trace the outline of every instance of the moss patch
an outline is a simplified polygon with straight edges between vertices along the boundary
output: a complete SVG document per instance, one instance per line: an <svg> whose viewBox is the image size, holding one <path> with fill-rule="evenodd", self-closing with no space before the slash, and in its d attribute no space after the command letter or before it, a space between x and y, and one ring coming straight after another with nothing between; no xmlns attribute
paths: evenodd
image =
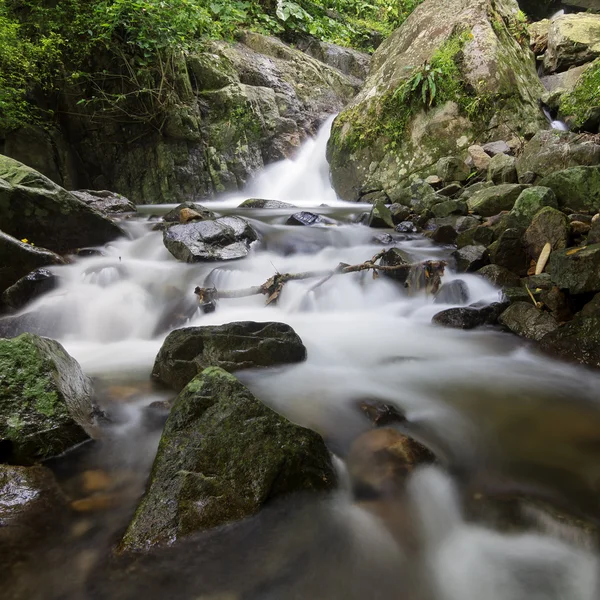
<svg viewBox="0 0 600 600"><path fill-rule="evenodd" d="M560 107L560 113L565 117L570 117L572 124L576 127L581 127L590 118L592 111L600 109L600 59L597 59L580 77L574 90L561 98Z"/></svg>

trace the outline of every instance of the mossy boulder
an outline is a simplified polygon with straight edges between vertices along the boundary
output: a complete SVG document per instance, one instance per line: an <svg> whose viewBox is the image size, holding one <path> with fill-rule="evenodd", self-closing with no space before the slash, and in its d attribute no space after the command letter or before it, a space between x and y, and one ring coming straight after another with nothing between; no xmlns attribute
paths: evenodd
<svg viewBox="0 0 600 600"><path fill-rule="evenodd" d="M125 234L116 224L35 170L13 159L0 155L0 221L3 231L19 239L25 238L38 245L56 252L63 252L83 246L99 245Z"/></svg>
<svg viewBox="0 0 600 600"><path fill-rule="evenodd" d="M529 256L536 260L539 256L546 243L550 243L553 250L561 250L567 247L569 239L569 224L567 216L563 213L556 209L548 206L539 211L535 216L524 234L524 242L527 247Z"/></svg>
<svg viewBox="0 0 600 600"><path fill-rule="evenodd" d="M148 488L120 544L120 551L144 551L156 545L168 545L189 534L243 519L256 513L267 503L279 497L299 492L325 492L335 486L336 478L330 456L322 439L317 433L293 424L256 399L234 376L219 368L209 368L193 379L178 396L165 425L152 471Z"/></svg>
<svg viewBox="0 0 600 600"><path fill-rule="evenodd" d="M477 274L481 276L494 285L503 288L519 287L520 283L519 276L506 268L495 264L491 264L483 267L477 271Z"/></svg>
<svg viewBox="0 0 600 600"><path fill-rule="evenodd" d="M572 128L579 128L591 132L600 132L600 57L589 65L578 68L579 76L570 78L569 85L565 85L566 93L562 94L559 99L560 114Z"/></svg>
<svg viewBox="0 0 600 600"><path fill-rule="evenodd" d="M4 460L21 464L31 464L57 455L90 438L87 432L93 423L95 408L92 402L93 392L91 382L84 374L79 365L57 341L26 333L14 339L0 339L0 442Z"/></svg>
<svg viewBox="0 0 600 600"><path fill-rule="evenodd" d="M600 166L579 166L556 172L545 177L540 181L539 185L551 188L556 195L560 207L582 212L600 212Z"/></svg>
<svg viewBox="0 0 600 600"><path fill-rule="evenodd" d="M14 284L20 279L32 271L40 267L51 265L64 264L65 261L58 255L51 251L22 242L15 238L0 231L0 294Z"/></svg>
<svg viewBox="0 0 600 600"><path fill-rule="evenodd" d="M424 0L409 17L377 50L373 56L370 73L361 92L335 119L328 147L328 156L332 171L332 182L339 196L345 200L356 201L366 189L382 189L393 199L395 189L402 186L415 173L430 173L440 158L450 156L466 158L468 148L475 143L510 138L515 131L529 136L545 125L536 102L544 90L536 73L534 57L527 45L525 24L521 21L516 0ZM435 98L424 104L418 82L411 79L426 62L438 69ZM401 86L410 80L409 91Z"/></svg>
<svg viewBox="0 0 600 600"><path fill-rule="evenodd" d="M506 154L500 153L491 158L488 168L487 179L495 184L504 184L517 183L518 177L516 167L516 159L512 156Z"/></svg>
<svg viewBox="0 0 600 600"><path fill-rule="evenodd" d="M504 184L481 190L472 195L467 201L469 210L484 217L494 216L503 211L509 211L513 208L516 201L526 186L518 184Z"/></svg>
<svg viewBox="0 0 600 600"><path fill-rule="evenodd" d="M374 205L369 216L368 223L369 227L378 228L394 228L395 224L390 209L382 200L378 200Z"/></svg>
<svg viewBox="0 0 600 600"><path fill-rule="evenodd" d="M539 186L535 186L522 191L510 212L511 216L522 226L527 226L541 209L547 207L558 208L558 203L554 192L549 188Z"/></svg>
<svg viewBox="0 0 600 600"><path fill-rule="evenodd" d="M578 294L600 291L600 243L584 247L573 248L552 252L548 262L547 271L556 285L562 289L566 289L572 294Z"/></svg>
<svg viewBox="0 0 600 600"><path fill-rule="evenodd" d="M152 376L179 391L194 377L207 367L216 366L231 371L296 363L306 359L306 349L299 337L289 325L275 322L258 323L254 322L234 322L219 326L190 327L175 330L168 335L155 360Z"/></svg>
<svg viewBox="0 0 600 600"><path fill-rule="evenodd" d="M231 216L211 220L191 222L172 226L165 230L163 234L163 242L168 251L176 258L182 261L190 263L209 261L233 260L243 258L249 254L251 242L256 241L258 236L249 223L240 217Z"/></svg>

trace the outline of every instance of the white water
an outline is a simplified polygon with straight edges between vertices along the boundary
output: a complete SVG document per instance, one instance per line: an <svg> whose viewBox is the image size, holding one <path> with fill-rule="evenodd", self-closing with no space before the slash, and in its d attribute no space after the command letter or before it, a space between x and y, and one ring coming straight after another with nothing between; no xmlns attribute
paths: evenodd
<svg viewBox="0 0 600 600"><path fill-rule="evenodd" d="M571 504L598 493L598 457L591 452L580 455L576 449L582 421L589 422L588 411L597 417L598 376L542 358L510 336L489 330L463 332L431 326L431 317L445 307L424 296L410 298L384 276L376 280L362 273L335 277L313 292L312 281L287 284L278 306L265 308L263 297L221 301L215 314L194 313L188 324L218 324L238 320L283 321L292 325L308 348L308 361L295 367L240 375L260 398L296 422L314 428L335 444L344 445L365 429L364 418L354 406L361 398L377 398L404 409L416 435L434 447L442 462L460 468L481 486L497 476L507 487L533 489ZM162 233L149 231L153 222L137 221L127 224L132 239L116 241L103 249L106 256L78 259L70 266L55 268L62 285L26 309L50 315L52 335L59 338L88 374L109 381L139 381L148 378L154 358L167 332L155 333L166 312L183 298L194 299L193 290L213 269L223 267L214 280L219 288L240 288L261 283L276 272L297 272L362 262L382 249L371 241L374 231L350 222L364 207L338 201L329 183L324 154L328 133L327 125L316 140L307 142L297 158L269 167L246 192L208 203L214 212L231 211L248 197L271 198L326 212L346 223L336 227L293 228L282 225L290 211L237 211L251 219L265 240L243 261L225 264L189 265L177 262L162 245ZM453 482L438 473L422 473L414 482L424 550L421 567L433 600L591 600L597 597L596 558L592 552L553 537L540 526L537 532L511 536L465 522ZM361 509L347 507L343 513L355 532L373 531L367 546L380 543L385 550L392 543ZM471 302L498 300L498 291L475 275L460 275L469 287ZM417 259L444 256L444 251L419 238L398 244ZM125 412L135 423L141 408L157 398L151 393ZM123 454L140 452L136 441L124 445ZM397 555L386 550L387 560L401 560L400 548ZM448 270L445 282L458 277ZM126 437L132 429L121 425ZM568 487L576 479L576 492ZM291 253L289 243L300 252Z"/></svg>

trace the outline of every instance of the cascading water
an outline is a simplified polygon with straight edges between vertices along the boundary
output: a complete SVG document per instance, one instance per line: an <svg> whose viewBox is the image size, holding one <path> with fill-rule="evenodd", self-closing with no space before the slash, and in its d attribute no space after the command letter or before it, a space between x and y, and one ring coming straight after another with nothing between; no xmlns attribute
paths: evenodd
<svg viewBox="0 0 600 600"><path fill-rule="evenodd" d="M277 306L265 307L261 296L221 301L212 315L195 310L194 288L207 280L221 289L255 286L278 273L333 269L341 262L359 264L382 250L371 229L355 224L355 218L368 207L338 201L329 183L325 151L330 122L315 139L307 142L296 158L269 167L244 192L210 202L213 212L245 216L260 233L263 240L243 262L191 265L177 262L167 251L147 214L165 213L170 207L140 207L141 217L126 224L131 239L118 240L102 249L103 255L77 259L73 264L52 269L61 280L58 288L27 307L26 312L44 316L44 334L58 338L96 381L99 403L108 406L115 422L92 452L71 460L119 474L127 491L114 511L73 525L77 561L65 550L71 578L50 547L46 578L58 597L85 597L83 582L124 525L143 487L160 432L147 427L145 407L168 396L146 384L155 356L170 328L174 326L216 324L240 320L283 321L293 326L308 348L308 361L293 367L240 375L257 396L293 421L315 429L340 453L367 427L356 403L374 397L405 412L412 434L428 443L456 476L454 481L436 471L418 474L410 487L410 502L384 507L392 522L416 513L412 543L395 534L389 522L356 505L344 490L336 498L265 510L256 520L218 538L211 534L176 546L96 594L108 598L205 598L204 593L218 593L210 598L421 598L435 600L542 600L591 600L597 597L597 556L589 539L557 535L553 517L538 520L529 534L509 535L494 531L494 523L469 524L460 509L459 493L529 493L578 512L598 507L600 469L598 375L541 357L514 338L491 330L465 332L431 326L431 316L445 308L424 295L406 297L393 281L358 273L334 277L314 290L314 281L287 283ZM303 228L283 225L293 209L237 209L247 197L273 198L335 218L337 225ZM448 251L418 237L395 243L417 260L447 257ZM459 275L469 288L469 302L495 302L499 292L475 275ZM447 270L445 282L459 277ZM36 563L37 576L46 571Z"/></svg>

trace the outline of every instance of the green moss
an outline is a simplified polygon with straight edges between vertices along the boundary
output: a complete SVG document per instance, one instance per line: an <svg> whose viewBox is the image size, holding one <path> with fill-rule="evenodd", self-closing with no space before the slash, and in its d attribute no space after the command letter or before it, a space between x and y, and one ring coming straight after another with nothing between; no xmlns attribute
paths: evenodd
<svg viewBox="0 0 600 600"><path fill-rule="evenodd" d="M560 112L563 117L570 117L575 127L581 127L591 117L592 110L600 108L600 59L597 59L580 77L574 90L561 98L560 107Z"/></svg>

